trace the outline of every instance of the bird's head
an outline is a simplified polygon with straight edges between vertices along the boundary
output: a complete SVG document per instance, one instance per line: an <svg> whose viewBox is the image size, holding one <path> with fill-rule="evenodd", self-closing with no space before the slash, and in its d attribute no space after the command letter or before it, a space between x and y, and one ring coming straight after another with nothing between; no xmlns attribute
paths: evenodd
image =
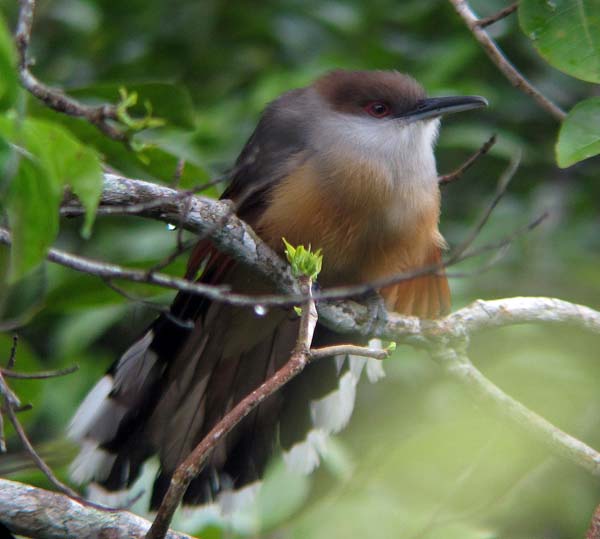
<svg viewBox="0 0 600 539"><path fill-rule="evenodd" d="M377 160L386 162L395 176L403 179L436 176L433 148L437 135L441 116L452 113L466 111L486 106L488 102L481 96L427 97L423 88L411 77L395 71L356 71L334 70L316 80L305 94L306 106L311 121L309 127L311 140L318 151L332 153L338 151L360 161Z"/></svg>

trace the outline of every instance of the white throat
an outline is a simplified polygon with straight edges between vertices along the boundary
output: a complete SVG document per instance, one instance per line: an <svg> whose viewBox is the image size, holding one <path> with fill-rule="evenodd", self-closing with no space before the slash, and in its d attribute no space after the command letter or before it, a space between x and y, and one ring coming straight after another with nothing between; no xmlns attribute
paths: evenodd
<svg viewBox="0 0 600 539"><path fill-rule="evenodd" d="M376 181L384 183L381 187L386 194L384 204L378 208L386 218L388 226L395 228L405 226L415 221L423 212L432 208L439 209L439 193L437 169L433 149L438 133L440 121L436 119L406 123L401 120L379 119L327 111L316 124L313 136L319 152L325 155L325 159L335 156L347 156L348 160L376 172L370 181Z"/></svg>
<svg viewBox="0 0 600 539"><path fill-rule="evenodd" d="M438 135L440 120L436 119L406 123L401 120L377 119L347 114L329 112L318 124L316 139L321 148L330 148L330 151L340 151L345 154L351 153L364 160L378 160L389 168L392 181L404 184L418 182L437 182L437 173L433 148Z"/></svg>

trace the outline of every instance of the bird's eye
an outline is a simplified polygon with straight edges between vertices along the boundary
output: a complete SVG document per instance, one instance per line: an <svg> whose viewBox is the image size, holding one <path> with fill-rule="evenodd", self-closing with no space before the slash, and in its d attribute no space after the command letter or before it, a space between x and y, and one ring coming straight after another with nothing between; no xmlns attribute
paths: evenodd
<svg viewBox="0 0 600 539"><path fill-rule="evenodd" d="M391 112L391 108L387 103L380 101L374 101L368 103L363 109L370 115L376 118L382 118L388 116Z"/></svg>

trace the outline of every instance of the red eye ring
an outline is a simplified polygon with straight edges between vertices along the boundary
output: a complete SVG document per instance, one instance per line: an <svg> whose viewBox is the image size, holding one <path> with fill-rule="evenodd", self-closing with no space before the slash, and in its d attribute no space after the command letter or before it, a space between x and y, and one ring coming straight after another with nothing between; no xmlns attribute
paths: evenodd
<svg viewBox="0 0 600 539"><path fill-rule="evenodd" d="M378 118L382 118L388 116L391 112L391 108L387 103L380 101L372 101L367 104L363 109L371 116Z"/></svg>

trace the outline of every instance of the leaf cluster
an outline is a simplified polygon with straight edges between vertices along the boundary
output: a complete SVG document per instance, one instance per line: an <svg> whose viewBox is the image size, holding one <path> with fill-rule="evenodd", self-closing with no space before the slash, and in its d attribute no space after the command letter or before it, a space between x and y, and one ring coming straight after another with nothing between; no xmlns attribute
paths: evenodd
<svg viewBox="0 0 600 539"><path fill-rule="evenodd" d="M306 249L303 244L294 248L285 238L282 238L285 248L286 257L291 267L293 274L297 277L306 276L315 282L322 268L323 258L321 248L313 252L310 243Z"/></svg>

